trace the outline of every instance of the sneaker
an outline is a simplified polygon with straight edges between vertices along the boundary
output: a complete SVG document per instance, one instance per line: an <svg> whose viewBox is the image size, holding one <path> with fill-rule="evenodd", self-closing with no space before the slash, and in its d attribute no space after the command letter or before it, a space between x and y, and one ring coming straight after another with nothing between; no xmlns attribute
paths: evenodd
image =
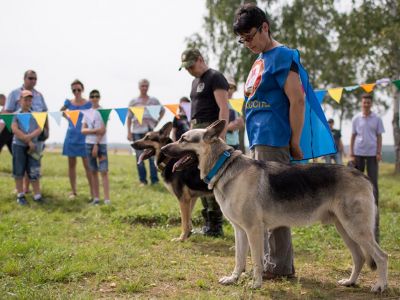
<svg viewBox="0 0 400 300"><path fill-rule="evenodd" d="M28 203L25 197L26 196L22 196L17 198L17 203L22 206L24 206L28 205Z"/></svg>
<svg viewBox="0 0 400 300"><path fill-rule="evenodd" d="M106 205L110 205L111 203L111 201L109 200L104 200L104 204Z"/></svg>
<svg viewBox="0 0 400 300"><path fill-rule="evenodd" d="M101 202L97 199L95 200L94 200L89 204L94 205L99 205L100 203Z"/></svg>

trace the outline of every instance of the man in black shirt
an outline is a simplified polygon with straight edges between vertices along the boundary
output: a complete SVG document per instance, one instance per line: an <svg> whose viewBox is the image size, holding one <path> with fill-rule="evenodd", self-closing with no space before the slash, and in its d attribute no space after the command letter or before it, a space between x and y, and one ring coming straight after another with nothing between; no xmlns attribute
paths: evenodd
<svg viewBox="0 0 400 300"><path fill-rule="evenodd" d="M219 72L208 67L198 49L187 49L182 54L181 58L182 64L179 70L184 68L195 78L192 83L192 87L190 95L191 101L191 128L204 128L208 126L216 120L222 120L229 121L228 95L229 85L224 76ZM205 220L205 225L202 230L205 235L212 236L223 236L222 223L222 213L218 204L213 196L211 197L201 197L204 208L202 214ZM226 129L221 133L221 138L225 138Z"/></svg>

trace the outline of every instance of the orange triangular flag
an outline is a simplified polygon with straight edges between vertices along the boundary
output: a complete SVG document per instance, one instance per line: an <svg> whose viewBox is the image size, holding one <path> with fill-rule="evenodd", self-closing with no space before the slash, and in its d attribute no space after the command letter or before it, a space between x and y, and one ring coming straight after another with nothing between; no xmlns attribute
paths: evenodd
<svg viewBox="0 0 400 300"><path fill-rule="evenodd" d="M377 83L372 83L370 84L362 84L360 85L364 90L367 94L368 93L372 92L376 84Z"/></svg>
<svg viewBox="0 0 400 300"><path fill-rule="evenodd" d="M340 103L340 102L342 95L343 89L342 87L340 88L336 88L328 89L328 92L331 97L337 102Z"/></svg>
<svg viewBox="0 0 400 300"><path fill-rule="evenodd" d="M130 107L131 112L134 114L138 121L141 126L142 123L144 112L145 107L143 106L133 106L135 107Z"/></svg>
<svg viewBox="0 0 400 300"><path fill-rule="evenodd" d="M239 99L229 99L229 102L232 108L241 115L242 115L242 111L244 100L243 98Z"/></svg>
<svg viewBox="0 0 400 300"><path fill-rule="evenodd" d="M179 113L179 104L165 104L167 105L163 105L167 108L177 117Z"/></svg>
<svg viewBox="0 0 400 300"><path fill-rule="evenodd" d="M36 121L39 127L43 130L44 126L47 116L47 112L32 112L32 115Z"/></svg>
<svg viewBox="0 0 400 300"><path fill-rule="evenodd" d="M80 112L80 111L81 110L68 110L63 112L68 116L69 120L70 119L74 126L76 126L79 116Z"/></svg>

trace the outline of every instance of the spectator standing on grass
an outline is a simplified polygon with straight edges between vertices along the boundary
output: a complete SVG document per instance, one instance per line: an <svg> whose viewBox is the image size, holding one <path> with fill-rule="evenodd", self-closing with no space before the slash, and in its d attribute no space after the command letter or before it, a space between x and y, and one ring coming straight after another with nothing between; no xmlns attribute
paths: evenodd
<svg viewBox="0 0 400 300"><path fill-rule="evenodd" d="M98 110L100 107L99 103L100 99L100 94L98 90L92 90L89 97L93 107L86 113L84 115L82 122L82 134L86 135L85 141L86 145L86 153L89 164L89 168L91 173L94 197L92 204L96 205L100 204L99 195L99 180L98 173L100 172L102 179L104 194L104 204L110 204L108 166L107 142L105 125Z"/></svg>
<svg viewBox="0 0 400 300"><path fill-rule="evenodd" d="M356 168L362 172L364 172L366 166L368 178L369 177L374 187L374 193L376 206L377 208L375 230L375 238L379 243L379 206L378 173L379 163L382 159L382 133L384 133L384 128L382 120L376 113L372 112L373 98L371 94L363 94L361 100L361 112L354 117L352 121L352 134L350 144L350 156Z"/></svg>
<svg viewBox="0 0 400 300"><path fill-rule="evenodd" d="M208 67L203 57L198 49L186 49L181 56L181 66L179 69L185 68L190 75L194 77L192 83L190 96L191 100L191 129L205 128L217 120L223 120L227 121L229 118L228 95L229 84L223 74L218 71ZM223 236L223 215L219 206L214 196L201 197L203 207L202 214L204 221L204 225L202 229L202 234L209 236L218 237ZM221 138L225 139L226 129L221 134Z"/></svg>
<svg viewBox="0 0 400 300"><path fill-rule="evenodd" d="M21 107L19 101L21 97L21 92L24 90L29 90L32 94L32 104L31 108L32 112L47 112L48 110L46 103L43 96L40 92L35 89L37 82L37 73L33 70L27 70L24 74L24 82L22 86L12 91L9 95L6 101L5 106L3 110L4 113L14 113ZM45 140L49 137L49 125L47 120L44 125L44 129L38 138L38 149L44 150L44 144ZM29 181L28 176L25 176L24 183L24 192L27 193L29 192Z"/></svg>
<svg viewBox="0 0 400 300"><path fill-rule="evenodd" d="M15 179L17 194L17 203L21 205L28 205L23 188L23 179L25 174L27 174L29 180L32 185L34 193L33 200L41 204L42 200L39 181L40 175L40 156L38 153L38 137L42 131L33 117L30 117L28 128L25 128L18 117L18 114L31 113L33 95L31 91L27 90L23 90L20 94L21 97L19 105L20 107L17 111L12 123L12 129L14 133L12 148L13 148L13 175Z"/></svg>
<svg viewBox="0 0 400 300"><path fill-rule="evenodd" d="M184 109L183 110L183 105L188 104L190 104L190 100L186 97L182 97L180 100L180 104L178 118L176 115L173 120L173 124L171 132L172 140L176 141L180 139L181 135L190 129L190 123Z"/></svg>
<svg viewBox="0 0 400 300"><path fill-rule="evenodd" d="M243 128L244 128L244 122L242 117L234 110L230 108L229 111L229 121L227 126L226 143L231 146L236 150L238 150L240 145L239 140L239 130ZM235 92L237 88L236 83L233 78L229 78L227 79L229 86L228 95L228 99L232 99L233 95Z"/></svg>
<svg viewBox="0 0 400 300"><path fill-rule="evenodd" d="M161 108L157 119L154 119L146 109L143 116L142 122L140 123L137 117L129 110L128 114L127 123L128 132L127 139L130 141L135 141L143 138L146 133L154 130L158 123L162 118L165 112L165 110L157 98L148 95L149 85L149 80L145 79L139 80L139 89L140 95L129 102L129 107L140 106L161 106ZM144 186L148 184L146 167L143 161L139 164L136 164L139 176L140 186ZM159 181L153 157L148 160L149 162L150 176L151 184L155 184ZM141 150L135 150L136 160L137 162L143 150Z"/></svg>
<svg viewBox="0 0 400 300"><path fill-rule="evenodd" d="M92 185L91 175L86 154L85 143L85 136L81 133L83 113L80 113L76 124L75 126L68 117L67 119L69 123L64 142L62 154L68 157L68 174L71 187L71 191L69 195L69 199L74 199L77 195L77 177L76 173L77 157L81 157L90 189L90 193L92 200L94 196ZM84 87L83 83L78 80L72 81L71 87L74 98L70 100L69 99L65 100L64 104L61 109L61 111L86 110L92 107L91 103L82 97Z"/></svg>
<svg viewBox="0 0 400 300"><path fill-rule="evenodd" d="M334 139L337 150L336 154L329 155L324 157L326 163L331 163L332 161L337 164L343 164L343 156L345 155L344 148L341 138L341 131L337 129L334 129L334 120L329 118L328 123L330 127L332 135Z"/></svg>

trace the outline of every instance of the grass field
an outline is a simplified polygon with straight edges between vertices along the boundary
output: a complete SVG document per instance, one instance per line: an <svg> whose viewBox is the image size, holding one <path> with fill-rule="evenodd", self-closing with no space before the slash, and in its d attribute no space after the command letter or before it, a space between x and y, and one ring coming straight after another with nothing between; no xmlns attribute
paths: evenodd
<svg viewBox="0 0 400 300"><path fill-rule="evenodd" d="M359 286L352 288L339 287L336 281L350 275L351 265L350 254L332 226L317 225L293 230L296 273L295 279L264 283L260 290L250 290L247 285L250 280L250 272L245 273L236 286L222 286L218 284L218 278L231 272L234 266L233 231L228 223L224 224L225 236L222 240L194 235L187 243L170 242L180 234L178 201L161 185L139 188L133 157L125 155L110 155L111 206L102 205L94 207L88 205L88 191L81 164L79 164L79 197L74 200L68 200L69 185L66 159L59 154L47 153L42 162L42 187L47 203L43 205L36 205L29 196L30 207L18 207L14 193L14 182L11 176L11 158L6 150L0 156L0 299L105 299L146 298L218 299L345 299L400 298L400 178L392 175L393 165L381 164L380 188L381 198L381 245L389 255L389 288L383 295L374 295L368 292L377 275L365 266L360 277ZM201 223L199 201L195 210L195 222ZM249 258L248 271L252 267Z"/></svg>

